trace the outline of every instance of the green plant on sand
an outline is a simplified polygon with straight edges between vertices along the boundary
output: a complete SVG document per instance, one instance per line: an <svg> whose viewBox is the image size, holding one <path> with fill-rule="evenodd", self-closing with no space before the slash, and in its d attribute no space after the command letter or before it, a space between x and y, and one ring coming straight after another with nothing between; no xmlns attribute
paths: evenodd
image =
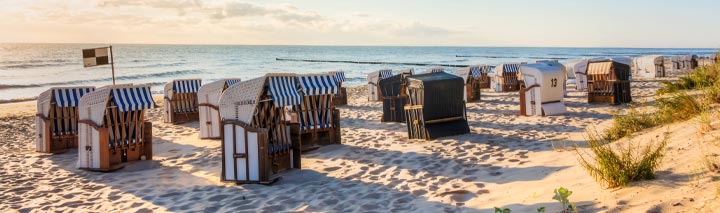
<svg viewBox="0 0 720 213"><path fill-rule="evenodd" d="M500 209L502 208L494 207L495 211L495 213L511 213L511 210L508 208Z"/></svg>
<svg viewBox="0 0 720 213"><path fill-rule="evenodd" d="M574 209L570 202L568 198L571 194L572 196L572 191L569 190L563 187L554 190L554 194L553 199L559 201L562 205L563 211L568 211L568 210L572 211Z"/></svg>
<svg viewBox="0 0 720 213"><path fill-rule="evenodd" d="M596 132L588 132L588 144L590 152L580 148L576 149L580 163L592 177L602 185L612 188L627 186L630 182L654 178L655 172L662 160L668 142L666 134L660 143L651 142L643 147L630 141L626 142L627 146L620 144L612 144L606 139L602 137Z"/></svg>

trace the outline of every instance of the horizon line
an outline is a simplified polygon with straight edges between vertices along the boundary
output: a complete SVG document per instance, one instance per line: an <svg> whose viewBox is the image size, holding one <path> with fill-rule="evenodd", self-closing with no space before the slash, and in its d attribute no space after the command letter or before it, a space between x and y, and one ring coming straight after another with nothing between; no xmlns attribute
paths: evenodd
<svg viewBox="0 0 720 213"><path fill-rule="evenodd" d="M449 47L468 48L466 47L475 48L565 48L569 49L576 48L598 48L621 49L714 49L720 51L720 47L619 47L605 46L607 47L599 46L478 46L470 45L466 46L448 45L374 45L370 44L366 45L346 45L324 44L232 44L210 43L190 43L186 44L178 43L129 43L125 42L113 43L108 43L90 42L86 43L66 42L7 42L0 42L0 44L86 44L109 45L167 45L178 46L182 45L191 46L300 46L310 46L333 47Z"/></svg>

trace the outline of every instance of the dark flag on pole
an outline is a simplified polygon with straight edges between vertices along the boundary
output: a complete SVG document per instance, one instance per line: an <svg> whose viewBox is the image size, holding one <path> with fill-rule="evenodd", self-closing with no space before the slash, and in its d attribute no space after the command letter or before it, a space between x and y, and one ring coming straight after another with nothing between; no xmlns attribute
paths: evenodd
<svg viewBox="0 0 720 213"><path fill-rule="evenodd" d="M101 47L103 48L83 49L83 51L82 49L84 66L86 67L90 67L103 65L107 65L111 63L109 53L109 47Z"/></svg>
<svg viewBox="0 0 720 213"><path fill-rule="evenodd" d="M112 51L112 46L105 47L86 49L82 49L84 67L91 67L105 65L111 65L112 73L112 77L113 85L115 85L114 68L114 63Z"/></svg>

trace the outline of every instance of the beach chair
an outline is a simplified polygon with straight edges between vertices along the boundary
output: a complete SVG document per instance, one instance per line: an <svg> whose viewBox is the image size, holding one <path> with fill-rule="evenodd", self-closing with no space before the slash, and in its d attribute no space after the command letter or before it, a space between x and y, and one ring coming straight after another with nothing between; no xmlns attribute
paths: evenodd
<svg viewBox="0 0 720 213"><path fill-rule="evenodd" d="M220 130L221 126L218 102L223 92L231 86L241 82L241 78L226 78L228 79L223 79L201 86L198 90L198 100L199 122L199 127L200 131L199 136L202 139L221 139Z"/></svg>
<svg viewBox="0 0 720 213"><path fill-rule="evenodd" d="M665 70L664 57L660 55L647 55L645 56L640 56L633 59L633 64L635 69L634 76L648 78L665 77Z"/></svg>
<svg viewBox="0 0 720 213"><path fill-rule="evenodd" d="M400 72L392 77L384 79L379 82L383 99L383 114L381 118L381 122L392 122L405 123L405 114L404 107L407 103L408 99L406 85L406 78L414 73L413 69L400 71Z"/></svg>
<svg viewBox="0 0 720 213"><path fill-rule="evenodd" d="M152 159L152 124L145 119L145 109L153 108L155 104L152 96L150 86L125 86L108 86L99 88L95 91L82 97L78 105L79 119L79 129L78 138L79 143L77 168L96 171L112 171L122 168L125 162Z"/></svg>
<svg viewBox="0 0 720 213"><path fill-rule="evenodd" d="M333 98L339 91L338 85L335 81L335 74L307 74L305 75L298 75L298 88L302 97L302 103L298 105L293 106L293 111L297 114L300 127L300 133L301 151L307 151L316 149L322 146L341 143L340 124L340 110L336 109L333 103Z"/></svg>
<svg viewBox="0 0 720 213"><path fill-rule="evenodd" d="M222 160L221 181L234 181L239 184L252 183L271 184L277 180L281 172L291 169L299 169L301 165L300 157L301 147L299 138L300 128L296 115L288 112L291 108L302 103L302 97L297 89L297 76L293 74L271 74L261 77L241 82L227 89L222 95L219 102L220 115L222 124L221 132L222 150Z"/></svg>
<svg viewBox="0 0 720 213"><path fill-rule="evenodd" d="M491 86L495 92L509 92L518 91L520 87L520 82L518 78L518 73L520 64L502 64L495 67L494 72L493 82Z"/></svg>
<svg viewBox="0 0 720 213"><path fill-rule="evenodd" d="M178 79L170 82L165 85L164 90L165 101L164 108L164 119L165 123L180 124L193 121L197 121L199 118L198 103L198 90L201 86L201 79Z"/></svg>
<svg viewBox="0 0 720 213"><path fill-rule="evenodd" d="M367 75L368 85L368 96L369 96L368 100L371 101L380 101L382 100L382 96L378 83L380 80L391 77L393 76L392 71L391 69L382 69L384 70L379 70L371 73Z"/></svg>
<svg viewBox="0 0 720 213"><path fill-rule="evenodd" d="M487 80L487 74L490 70L490 66L486 65L479 65L475 66L457 69L452 73L463 78L465 87L464 92L464 98L465 102L469 102L480 101L481 97L481 90L485 84L484 79Z"/></svg>
<svg viewBox="0 0 720 213"><path fill-rule="evenodd" d="M406 112L406 122L408 130L408 137L411 139L418 139L431 140L436 138L469 133L469 127L467 121L465 103L463 100L463 79L455 75L442 72L438 73L415 75L407 77L407 90L409 103L404 108Z"/></svg>
<svg viewBox="0 0 720 213"><path fill-rule="evenodd" d="M632 100L631 96L630 77L630 66L626 64L613 61L603 61L599 62L589 62L587 71L588 83L588 103L608 103L615 104L630 103Z"/></svg>
<svg viewBox="0 0 720 213"><path fill-rule="evenodd" d="M330 72L330 74L334 75L336 84L337 83L339 91L334 97L333 99L335 107L336 106L342 106L347 105L347 89L344 87L342 87L342 83L346 81L345 72L341 71L333 71L335 72Z"/></svg>
<svg viewBox="0 0 720 213"><path fill-rule="evenodd" d="M519 90L520 98L520 115L525 116L545 116L561 114L566 112L566 107L564 101L564 92L563 83L566 76L563 65L555 62L546 62L542 63L523 65L520 68L526 87Z"/></svg>
<svg viewBox="0 0 720 213"><path fill-rule="evenodd" d="M38 96L37 103L37 113L35 119L36 136L35 140L37 152L48 153L59 153L78 146L78 115L77 106L81 97L93 91L95 87L55 87L49 89Z"/></svg>

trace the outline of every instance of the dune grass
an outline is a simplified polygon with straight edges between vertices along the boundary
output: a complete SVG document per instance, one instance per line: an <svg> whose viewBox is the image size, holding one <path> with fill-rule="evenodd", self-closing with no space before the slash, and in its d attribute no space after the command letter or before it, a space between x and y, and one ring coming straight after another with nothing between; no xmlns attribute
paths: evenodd
<svg viewBox="0 0 720 213"><path fill-rule="evenodd" d="M686 76L681 77L675 82L663 82L658 92L655 106L649 106L654 110L642 111L635 107L631 107L625 114L614 114L612 125L600 133L589 130L587 143L590 149L576 149L580 163L591 176L599 183L609 188L623 187L634 181L652 179L663 158L668 141L666 134L659 143L652 141L648 143L636 143L629 141L618 144L612 143L642 130L675 122L684 121L697 117L701 125L701 129L710 128L710 122L713 116L709 111L711 105L720 103L720 63L691 70ZM706 155L704 165L711 171L720 170L717 156ZM700 95L689 95L685 90L702 90Z"/></svg>
<svg viewBox="0 0 720 213"><path fill-rule="evenodd" d="M613 141L629 136L636 132L657 126L690 119L708 110L710 105L720 103L720 62L716 64L697 68L691 71L685 76L681 77L675 82L666 81L662 83L662 87L658 90L655 108L657 110L652 112L640 111L633 107L624 114L617 114L613 115L613 124L602 133L602 138L606 140ZM701 90L702 94L695 96L687 94L686 90Z"/></svg>
<svg viewBox="0 0 720 213"><path fill-rule="evenodd" d="M605 139L595 132L589 132L588 144L590 151L582 151L585 149L576 149L580 163L593 178L602 185L610 188L614 188L626 186L631 182L641 180L654 179L654 175L661 162L665 152L665 148L668 142L666 135L661 142L657 143L652 142L644 146L637 145L631 141L621 144L615 144L610 141Z"/></svg>

